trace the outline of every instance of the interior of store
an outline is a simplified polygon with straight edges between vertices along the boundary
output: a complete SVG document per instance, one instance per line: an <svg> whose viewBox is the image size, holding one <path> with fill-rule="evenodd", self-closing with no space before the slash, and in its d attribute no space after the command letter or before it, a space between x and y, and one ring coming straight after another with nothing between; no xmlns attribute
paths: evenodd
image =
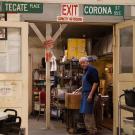
<svg viewBox="0 0 135 135"><path fill-rule="evenodd" d="M74 120L68 120L68 123L66 122L68 118L66 117L67 115L65 112L65 93L69 92L69 94L81 86L81 79L83 74L83 70L81 68L79 64L78 59L83 56L88 56L91 60L91 57L94 61L90 63L97 68L99 74L100 82L99 90L100 100L99 105L97 109L98 115L97 113L98 121L98 125L100 128L104 127L108 129L112 130L113 126L113 101L112 103L113 95L113 47L112 49L113 43L113 25L84 24L76 24L68 24L57 40L53 49L54 55L57 58L51 63L51 119L55 121L62 121L66 126L69 132L76 132L71 130L72 124L76 126ZM37 121L44 119L43 115L45 114L44 106L39 105L40 96L40 92L45 90L45 84L46 86L45 77L45 50L42 43L32 29L33 28L29 28L29 114L30 118L38 119ZM34 22L43 35L46 36L46 22ZM60 28L62 24L56 23L52 23L52 36ZM75 113L75 114L79 113L79 109ZM55 60L55 65L52 64ZM44 94L41 95L44 96Z"/></svg>

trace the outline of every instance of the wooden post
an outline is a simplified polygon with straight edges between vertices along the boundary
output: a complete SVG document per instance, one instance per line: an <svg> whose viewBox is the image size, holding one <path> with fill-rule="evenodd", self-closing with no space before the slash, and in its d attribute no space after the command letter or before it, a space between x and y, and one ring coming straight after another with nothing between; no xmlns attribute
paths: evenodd
<svg viewBox="0 0 135 135"><path fill-rule="evenodd" d="M51 101L50 96L51 98L50 91L51 86L50 81L50 62L46 61L46 128L49 129L50 127L50 108L51 110L50 105ZM52 31L51 24L46 24L46 39L49 39L51 36Z"/></svg>

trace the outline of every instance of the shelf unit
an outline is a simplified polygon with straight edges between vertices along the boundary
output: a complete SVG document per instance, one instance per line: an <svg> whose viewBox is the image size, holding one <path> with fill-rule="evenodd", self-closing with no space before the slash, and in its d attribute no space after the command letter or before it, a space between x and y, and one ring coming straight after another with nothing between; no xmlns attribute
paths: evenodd
<svg viewBox="0 0 135 135"><path fill-rule="evenodd" d="M59 64L59 68L60 80L61 87L66 87L67 85L68 92L72 92L73 90L71 89L75 89L73 87L77 88L81 86L81 80L83 73L83 71L80 66L78 61L74 61L70 60L71 61L62 62Z"/></svg>
<svg viewBox="0 0 135 135"><path fill-rule="evenodd" d="M33 112L35 111L39 111L39 93L43 88L45 91L46 84L45 73L45 69L41 68L42 69L34 69L33 71L33 75L32 79L33 77L32 84L33 92L32 96L32 100ZM55 79L53 74L51 72L51 86L53 86L55 82Z"/></svg>

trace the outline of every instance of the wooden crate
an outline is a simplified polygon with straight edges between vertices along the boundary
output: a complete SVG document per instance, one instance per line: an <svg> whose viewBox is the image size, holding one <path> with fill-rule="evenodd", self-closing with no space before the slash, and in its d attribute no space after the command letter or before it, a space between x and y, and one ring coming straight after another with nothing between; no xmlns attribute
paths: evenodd
<svg viewBox="0 0 135 135"><path fill-rule="evenodd" d="M65 107L68 109L80 109L81 95L81 94L65 93Z"/></svg>

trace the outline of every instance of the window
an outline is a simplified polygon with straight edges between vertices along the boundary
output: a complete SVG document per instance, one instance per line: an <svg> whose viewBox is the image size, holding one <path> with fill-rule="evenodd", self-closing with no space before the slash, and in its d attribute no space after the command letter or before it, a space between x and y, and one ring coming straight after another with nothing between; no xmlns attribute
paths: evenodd
<svg viewBox="0 0 135 135"><path fill-rule="evenodd" d="M120 73L132 73L133 71L133 28L131 25L130 27L124 28L123 27L120 31Z"/></svg>
<svg viewBox="0 0 135 135"><path fill-rule="evenodd" d="M0 40L0 63L1 61L0 68L0 72L10 72L8 73L17 72L21 72L21 29L17 28L7 28L7 40Z"/></svg>

